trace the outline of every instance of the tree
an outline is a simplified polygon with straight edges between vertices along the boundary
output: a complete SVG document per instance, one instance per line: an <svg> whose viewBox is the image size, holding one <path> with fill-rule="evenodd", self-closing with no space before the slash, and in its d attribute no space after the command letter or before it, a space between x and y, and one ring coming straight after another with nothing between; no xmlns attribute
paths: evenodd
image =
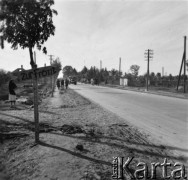
<svg viewBox="0 0 188 180"><path fill-rule="evenodd" d="M76 69L74 67L73 72L73 76L77 76L78 73Z"/></svg>
<svg viewBox="0 0 188 180"><path fill-rule="evenodd" d="M155 77L155 73L153 72L151 72L150 76L153 77Z"/></svg>
<svg viewBox="0 0 188 180"><path fill-rule="evenodd" d="M157 79L160 80L161 78L161 73L158 72L156 75Z"/></svg>
<svg viewBox="0 0 188 180"><path fill-rule="evenodd" d="M119 76L119 71L115 69L112 69L111 72L112 76L116 76L115 77Z"/></svg>
<svg viewBox="0 0 188 180"><path fill-rule="evenodd" d="M58 67L56 68L60 70L61 70L62 66L61 62L59 57L58 57L52 62L52 66Z"/></svg>
<svg viewBox="0 0 188 180"><path fill-rule="evenodd" d="M1 0L1 8L2 10L0 16L0 21L3 21L3 25L0 29L0 32L3 33L3 39L7 40L11 44L13 49L17 49L19 45L22 49L27 48L29 49L30 59L30 63L33 68L37 67L33 59L33 48L36 46L40 51L43 43L51 36L49 35L54 35L55 27L52 20L53 14L57 15L57 11L50 8L54 4L54 0ZM43 53L47 53L46 47L43 47Z"/></svg>
<svg viewBox="0 0 188 180"><path fill-rule="evenodd" d="M37 66L33 59L33 48L36 46L40 51L45 41L51 36L49 35L54 35L55 27L52 20L53 14L57 15L57 11L56 11L50 7L54 4L54 0L1 0L1 6L0 21L3 21L1 28L0 26L0 31L3 35L3 39L12 44L12 48L17 49L19 45L22 49L27 48L29 49L30 59L30 65L34 71ZM34 108L35 130L35 140L37 144L39 141L39 126L38 103L38 95L37 93L38 89L37 82L37 78L33 77L35 79L34 84ZM43 53L47 53L46 47L43 47Z"/></svg>
<svg viewBox="0 0 188 180"><path fill-rule="evenodd" d="M73 70L72 66L66 66L63 68L63 72L64 76L71 76L73 72Z"/></svg>
<svg viewBox="0 0 188 180"><path fill-rule="evenodd" d="M172 74L169 74L168 78L171 82L173 79L173 78Z"/></svg>
<svg viewBox="0 0 188 180"><path fill-rule="evenodd" d="M96 75L93 67L91 67L87 72L87 79L89 79L89 80L95 77Z"/></svg>
<svg viewBox="0 0 188 180"><path fill-rule="evenodd" d="M150 85L151 85L155 86L157 82L157 77L156 77L154 72L151 72L150 75Z"/></svg>
<svg viewBox="0 0 188 180"><path fill-rule="evenodd" d="M130 68L131 72L133 76L138 76L139 71L140 67L141 66L135 65L131 65Z"/></svg>
<svg viewBox="0 0 188 180"><path fill-rule="evenodd" d="M82 76L83 75L87 75L86 74L88 70L86 66L84 66L84 67L81 71Z"/></svg>
<svg viewBox="0 0 188 180"><path fill-rule="evenodd" d="M139 86L144 86L146 82L145 83L145 79L144 75L140 75L142 76L138 76L138 80Z"/></svg>
<svg viewBox="0 0 188 180"><path fill-rule="evenodd" d="M11 78L10 72L6 72L5 70L1 69L0 70L0 87L4 84L8 82Z"/></svg>
<svg viewBox="0 0 188 180"><path fill-rule="evenodd" d="M106 81L108 79L109 75L107 68L105 68L103 73L103 77Z"/></svg>

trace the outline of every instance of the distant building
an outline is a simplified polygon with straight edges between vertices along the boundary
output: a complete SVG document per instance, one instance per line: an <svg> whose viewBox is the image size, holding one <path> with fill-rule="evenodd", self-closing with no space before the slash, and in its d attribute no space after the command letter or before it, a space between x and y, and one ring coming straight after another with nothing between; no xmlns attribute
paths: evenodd
<svg viewBox="0 0 188 180"><path fill-rule="evenodd" d="M20 72L25 70L23 67L23 65L21 65L21 68L18 68L13 71L12 72L13 76L15 73L15 75Z"/></svg>

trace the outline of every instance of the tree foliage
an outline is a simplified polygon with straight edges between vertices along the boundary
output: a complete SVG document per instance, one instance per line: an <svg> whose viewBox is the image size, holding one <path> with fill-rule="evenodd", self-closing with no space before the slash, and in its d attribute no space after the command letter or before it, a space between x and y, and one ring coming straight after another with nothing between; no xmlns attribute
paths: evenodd
<svg viewBox="0 0 188 180"><path fill-rule="evenodd" d="M135 65L131 65L130 69L132 74L132 75L137 76L138 76L139 71L140 67L141 66Z"/></svg>
<svg viewBox="0 0 188 180"><path fill-rule="evenodd" d="M62 66L61 62L59 57L57 57L54 61L53 59L52 66L58 67L56 68L60 70L61 70Z"/></svg>
<svg viewBox="0 0 188 180"><path fill-rule="evenodd" d="M86 66L85 65L81 71L82 74L86 75L86 74L88 70Z"/></svg>
<svg viewBox="0 0 188 180"><path fill-rule="evenodd" d="M118 76L119 75L119 71L115 69L112 69L111 71L111 75L114 76Z"/></svg>
<svg viewBox="0 0 188 180"><path fill-rule="evenodd" d="M8 72L2 69L0 69L0 87L4 84L8 82L11 78L11 76L10 72Z"/></svg>
<svg viewBox="0 0 188 180"><path fill-rule="evenodd" d="M159 81L161 77L161 73L158 72L156 75L156 76Z"/></svg>
<svg viewBox="0 0 188 180"><path fill-rule="evenodd" d="M12 44L12 48L17 49L19 45L22 48L29 48L30 56L30 63L32 67L35 65L33 59L33 54L32 49L36 46L40 51L43 44L50 36L50 35L54 35L55 27L52 20L53 14L57 15L57 11L56 11L50 7L54 4L54 0L1 0L1 6L0 21L3 21L3 25L0 29L0 32L3 33L3 38ZM47 53L46 47L43 47L43 53Z"/></svg>
<svg viewBox="0 0 188 180"><path fill-rule="evenodd" d="M73 72L73 70L72 66L68 66L70 65L66 66L63 68L63 72L64 76L71 76Z"/></svg>
<svg viewBox="0 0 188 180"><path fill-rule="evenodd" d="M73 72L73 76L76 76L78 73L76 69L74 67Z"/></svg>
<svg viewBox="0 0 188 180"><path fill-rule="evenodd" d="M94 66L91 66L90 69L84 66L82 70L78 72L77 71L77 75L74 75L77 77L78 81L90 83L91 81L91 79L96 80L100 83L110 84L114 84L119 85L120 81L119 71L115 69L114 68L109 71L105 68L100 70ZM167 87L176 87L177 85L178 76L172 76L170 73L169 76L164 76L162 77L160 72L155 73L153 72L152 72L149 74L150 86ZM129 73L125 73L123 77L128 79L128 86L141 87L145 87L146 85L147 73L146 73L142 75L138 75L139 66L135 65L131 65L135 71ZM71 74L73 70L74 72L74 70L71 66ZM183 79L183 74L181 77L182 81ZM137 73L132 73L135 72Z"/></svg>

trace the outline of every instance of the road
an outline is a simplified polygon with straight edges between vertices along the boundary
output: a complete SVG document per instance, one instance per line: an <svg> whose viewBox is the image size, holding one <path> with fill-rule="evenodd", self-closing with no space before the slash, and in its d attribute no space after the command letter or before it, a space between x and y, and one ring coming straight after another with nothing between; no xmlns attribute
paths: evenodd
<svg viewBox="0 0 188 180"><path fill-rule="evenodd" d="M106 87L88 85L86 84L78 84L77 86L71 85L70 87L83 96L100 105L106 109L116 114L132 125L137 127L139 130L148 134L155 139L161 144L170 146L171 148L179 151L185 155L188 156L188 100L171 97L157 95L146 93L130 91Z"/></svg>

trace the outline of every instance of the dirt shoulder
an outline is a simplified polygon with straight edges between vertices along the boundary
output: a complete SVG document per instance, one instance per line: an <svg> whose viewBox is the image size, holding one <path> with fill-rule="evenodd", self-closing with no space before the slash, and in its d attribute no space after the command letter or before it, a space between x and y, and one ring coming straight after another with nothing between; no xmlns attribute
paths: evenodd
<svg viewBox="0 0 188 180"><path fill-rule="evenodd" d="M125 161L129 157L134 157L130 165L131 172L134 172L138 162L144 162L148 164L150 173L151 166L151 162L164 162L164 158L167 158L169 162L181 161L183 164L188 160L174 155L168 147L157 145L145 134L139 132L139 130L133 127L122 119L114 114L107 111L77 94L70 89L59 93L56 89L53 98L49 97L43 100L42 104L39 106L40 112L39 116L40 120L40 142L37 146L34 142L34 132L33 115L34 113L32 109L12 110L0 111L0 131L1 135L0 162L0 179L23 180L107 180L112 179L112 165L113 157L124 157ZM161 169L159 169L157 174L159 180L161 175Z"/></svg>

